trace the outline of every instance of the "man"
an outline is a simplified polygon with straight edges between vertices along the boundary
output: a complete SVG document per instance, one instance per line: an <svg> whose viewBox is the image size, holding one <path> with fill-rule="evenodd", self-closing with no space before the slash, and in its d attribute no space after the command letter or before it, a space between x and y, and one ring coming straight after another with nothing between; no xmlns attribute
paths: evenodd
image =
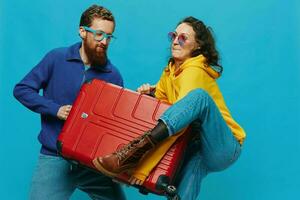
<svg viewBox="0 0 300 200"><path fill-rule="evenodd" d="M34 67L14 89L14 95L20 102L31 110L41 114L42 128L38 138L41 144L40 154L37 167L33 175L32 183L30 193L30 200L42 200L46 199L57 200L68 200L76 188L85 192L93 199L102 199L121 200L125 199L123 192L119 185L103 175L95 173L83 168L70 165L67 161L58 156L56 146L57 137L60 132L64 122L68 116L74 101L79 91L82 84L86 81L95 78L101 79L118 85L123 86L123 81L119 72L111 63L107 57L107 51L109 43L112 39L115 26L115 21L111 12L105 8L97 5L91 5L82 15L80 20L79 33L82 41L67 48L60 48L50 51L41 61L38 65ZM43 96L39 95L39 89L43 89Z"/></svg>

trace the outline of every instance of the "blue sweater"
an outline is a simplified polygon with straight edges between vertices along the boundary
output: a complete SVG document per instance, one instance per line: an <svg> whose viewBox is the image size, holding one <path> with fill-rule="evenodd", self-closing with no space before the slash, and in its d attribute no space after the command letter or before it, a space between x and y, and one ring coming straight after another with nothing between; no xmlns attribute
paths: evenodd
<svg viewBox="0 0 300 200"><path fill-rule="evenodd" d="M109 60L104 68L96 68L92 67L86 70L79 54L79 48L81 47L81 43L77 43L67 48L59 48L51 51L16 85L13 92L16 99L28 108L33 111L41 114L41 130L38 139L42 145L41 149L41 153L49 155L57 155L56 143L57 137L60 132L64 122L57 118L57 113L60 107L68 104L72 105L78 93L83 82L89 80L96 78L121 86L123 86L123 80L117 68L112 65ZM41 88L43 92L41 96L39 93Z"/></svg>

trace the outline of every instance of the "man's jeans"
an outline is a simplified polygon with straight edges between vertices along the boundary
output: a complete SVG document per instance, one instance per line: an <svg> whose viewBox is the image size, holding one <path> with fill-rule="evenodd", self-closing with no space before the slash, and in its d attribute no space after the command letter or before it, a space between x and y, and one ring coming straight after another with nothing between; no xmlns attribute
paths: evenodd
<svg viewBox="0 0 300 200"><path fill-rule="evenodd" d="M30 200L66 200L70 198L75 189L79 189L87 193L92 199L97 200L125 200L125 196L120 186L109 178L86 169L76 166L71 165L66 161L60 157L52 156L45 155L41 154L38 161L37 167L33 175L32 183L30 193Z"/></svg>
<svg viewBox="0 0 300 200"><path fill-rule="evenodd" d="M185 200L195 200L199 195L202 180L208 173L213 172L220 171L230 166L239 157L241 150L241 146L224 120L218 108L210 96L203 89L195 89L188 94L182 99L173 105L161 116L161 120L165 122L169 130L170 135L174 134L190 124L192 127L192 133L195 134L195 138L188 147L184 164L178 179L178 188L181 198Z"/></svg>

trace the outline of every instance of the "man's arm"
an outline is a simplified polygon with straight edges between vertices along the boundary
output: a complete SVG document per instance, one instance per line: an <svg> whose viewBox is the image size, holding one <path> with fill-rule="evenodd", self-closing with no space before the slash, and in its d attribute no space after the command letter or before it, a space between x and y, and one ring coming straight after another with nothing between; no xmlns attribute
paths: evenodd
<svg viewBox="0 0 300 200"><path fill-rule="evenodd" d="M16 99L22 103L25 106L31 110L38 113L48 115L57 116L58 111L60 106L52 100L46 98L40 95L39 94L39 90L46 87L48 82L51 77L51 70L53 63L53 55L50 53L44 57L40 63L31 70L15 87L13 93Z"/></svg>

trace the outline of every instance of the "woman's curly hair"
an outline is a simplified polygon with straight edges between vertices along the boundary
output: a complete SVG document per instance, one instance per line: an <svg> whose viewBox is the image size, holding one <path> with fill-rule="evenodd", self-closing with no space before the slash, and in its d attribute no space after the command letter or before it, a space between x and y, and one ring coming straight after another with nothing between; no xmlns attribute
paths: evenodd
<svg viewBox="0 0 300 200"><path fill-rule="evenodd" d="M208 27L200 20L191 16L185 18L177 24L179 25L183 23L190 25L193 29L195 33L195 39L198 44L199 44L199 48L195 49L191 54L191 58L197 56L201 54L207 59L207 63L212 66L216 66L220 68L220 71L224 70L223 69L221 65L219 63L219 54L215 46L215 41L212 34L212 28Z"/></svg>

